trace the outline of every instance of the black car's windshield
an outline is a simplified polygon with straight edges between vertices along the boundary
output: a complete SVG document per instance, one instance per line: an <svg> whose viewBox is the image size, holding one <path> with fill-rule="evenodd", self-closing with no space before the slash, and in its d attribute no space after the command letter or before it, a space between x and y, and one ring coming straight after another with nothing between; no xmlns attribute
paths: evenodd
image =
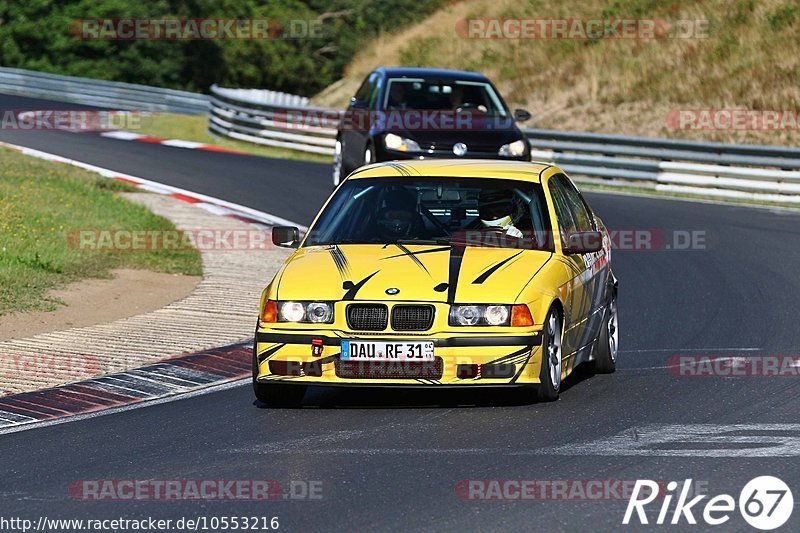
<svg viewBox="0 0 800 533"><path fill-rule="evenodd" d="M539 184L524 181L482 178L367 178L349 180L340 187L309 232L305 245L360 244L452 244L549 249L550 222L542 189Z"/></svg>
<svg viewBox="0 0 800 533"><path fill-rule="evenodd" d="M507 115L504 104L490 84L485 82L461 80L441 80L418 78L396 78L388 80L381 109L388 110L399 110L408 109L421 110L464 111L476 112L503 117Z"/></svg>

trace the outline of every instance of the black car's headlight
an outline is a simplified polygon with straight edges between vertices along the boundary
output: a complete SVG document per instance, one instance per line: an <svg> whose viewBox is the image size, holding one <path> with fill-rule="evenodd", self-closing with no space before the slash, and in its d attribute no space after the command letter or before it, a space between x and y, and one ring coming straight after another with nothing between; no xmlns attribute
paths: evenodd
<svg viewBox="0 0 800 533"><path fill-rule="evenodd" d="M310 302L282 301L278 303L278 321L282 322L307 323L332 323L334 318L333 302Z"/></svg>
<svg viewBox="0 0 800 533"><path fill-rule="evenodd" d="M525 155L525 140L518 140L511 143L506 144L501 147L498 152L498 155L506 157L519 157Z"/></svg>
<svg viewBox="0 0 800 533"><path fill-rule="evenodd" d="M454 326L533 326L533 320L528 306L524 304L510 305L481 305L454 305L450 307L449 325Z"/></svg>
<svg viewBox="0 0 800 533"><path fill-rule="evenodd" d="M404 152L420 152L421 148L417 142L411 139L405 138L392 133L389 133L384 136L384 144L387 149Z"/></svg>

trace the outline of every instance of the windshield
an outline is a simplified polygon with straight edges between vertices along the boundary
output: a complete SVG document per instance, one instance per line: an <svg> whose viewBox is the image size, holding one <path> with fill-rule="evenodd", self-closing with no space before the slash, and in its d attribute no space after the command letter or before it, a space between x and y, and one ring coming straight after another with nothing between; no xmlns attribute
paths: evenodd
<svg viewBox="0 0 800 533"><path fill-rule="evenodd" d="M308 233L305 245L362 244L400 243L407 244L454 244L551 250L551 244L545 236L550 234L550 221L541 185L524 181L477 178L372 178L349 180L342 184Z"/></svg>
<svg viewBox="0 0 800 533"><path fill-rule="evenodd" d="M383 102L383 110L402 110L406 109L423 110L436 110L469 111L505 117L507 113L504 105L491 85L485 82L481 82L457 80L440 80L417 78L397 78L388 80Z"/></svg>

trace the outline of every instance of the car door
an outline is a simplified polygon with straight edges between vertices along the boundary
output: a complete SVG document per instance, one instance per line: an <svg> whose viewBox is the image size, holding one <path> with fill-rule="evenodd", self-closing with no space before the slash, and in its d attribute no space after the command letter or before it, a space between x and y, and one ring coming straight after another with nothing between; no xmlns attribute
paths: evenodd
<svg viewBox="0 0 800 533"><path fill-rule="evenodd" d="M591 345L598 334L602 322L605 288L608 275L608 264L604 260L606 252L602 251L580 254L576 254L572 256L576 261L582 263L581 281L583 286L582 301L580 306L581 322L575 326L580 330L576 332L578 349ZM577 230L581 232L598 230L593 214L578 190L564 174L558 176L558 182L573 217Z"/></svg>
<svg viewBox="0 0 800 533"><path fill-rule="evenodd" d="M588 312L584 297L584 287L581 281L581 275L585 270L585 263L580 255L570 255L564 254L556 256L566 267L568 280L565 286L559 288L562 296L562 302L564 306L564 332L562 340L562 345L565 356L571 356L580 348L579 327L583 318ZM568 243L570 234L578 230L568 202L563 184L559 179L559 174L548 179L548 188L556 215L556 230L559 234L562 248Z"/></svg>
<svg viewBox="0 0 800 533"><path fill-rule="evenodd" d="M346 118L343 125L340 129L340 134L342 145L343 161L347 169L351 171L363 165L365 161L365 151L371 125L371 114L379 92L381 76L380 72L372 72L364 81L351 100L346 114Z"/></svg>

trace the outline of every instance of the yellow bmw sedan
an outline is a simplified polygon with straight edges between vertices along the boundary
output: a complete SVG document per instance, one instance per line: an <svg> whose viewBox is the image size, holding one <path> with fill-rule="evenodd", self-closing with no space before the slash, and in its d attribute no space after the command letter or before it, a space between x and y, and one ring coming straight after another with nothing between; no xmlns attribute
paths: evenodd
<svg viewBox="0 0 800 533"><path fill-rule="evenodd" d="M308 385L463 387L529 387L532 397L546 402L557 398L563 381L580 363L587 363L597 372L614 372L618 343L617 282L610 267L611 245L606 228L565 173L553 165L523 162L478 160L423 160L375 164L356 170L334 191L302 239L296 227L273 227L272 240L276 245L297 248L262 293L253 353L253 384L256 397L266 405L300 405Z"/></svg>

